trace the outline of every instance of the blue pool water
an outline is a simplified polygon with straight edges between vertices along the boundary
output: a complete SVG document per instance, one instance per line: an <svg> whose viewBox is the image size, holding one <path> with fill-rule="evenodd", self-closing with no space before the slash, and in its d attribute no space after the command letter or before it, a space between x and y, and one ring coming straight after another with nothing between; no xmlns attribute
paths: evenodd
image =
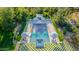
<svg viewBox="0 0 79 59"><path fill-rule="evenodd" d="M47 31L42 32L44 33L35 32L37 33L32 32L31 37L31 39L48 39L49 38L48 33Z"/></svg>

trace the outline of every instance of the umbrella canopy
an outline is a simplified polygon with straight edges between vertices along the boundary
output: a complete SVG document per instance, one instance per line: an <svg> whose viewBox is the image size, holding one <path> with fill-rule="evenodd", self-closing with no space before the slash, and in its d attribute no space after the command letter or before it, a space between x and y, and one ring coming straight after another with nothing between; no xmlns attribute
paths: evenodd
<svg viewBox="0 0 79 59"><path fill-rule="evenodd" d="M56 32L52 32L51 35L52 38L55 39L56 39L58 35L57 34Z"/></svg>
<svg viewBox="0 0 79 59"><path fill-rule="evenodd" d="M27 32L24 32L20 35L23 37L28 37L29 36Z"/></svg>

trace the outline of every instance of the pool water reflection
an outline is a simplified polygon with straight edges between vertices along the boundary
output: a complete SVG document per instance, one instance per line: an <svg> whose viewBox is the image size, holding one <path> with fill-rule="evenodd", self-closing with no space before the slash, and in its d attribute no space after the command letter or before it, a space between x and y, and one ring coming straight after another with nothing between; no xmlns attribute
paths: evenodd
<svg viewBox="0 0 79 59"><path fill-rule="evenodd" d="M36 32L32 32L31 37L31 39L48 39L49 38L48 33L49 32L45 31L42 33Z"/></svg>

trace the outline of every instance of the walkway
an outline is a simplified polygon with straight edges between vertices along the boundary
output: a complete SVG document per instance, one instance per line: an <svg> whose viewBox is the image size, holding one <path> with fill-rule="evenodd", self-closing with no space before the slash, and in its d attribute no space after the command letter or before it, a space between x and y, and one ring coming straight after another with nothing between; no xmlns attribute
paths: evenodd
<svg viewBox="0 0 79 59"><path fill-rule="evenodd" d="M63 44L58 44L50 43L43 45L46 47L39 49L37 49L34 44L30 43L26 44L27 47L29 51L75 51L75 49L69 45L70 44L66 41L64 41Z"/></svg>

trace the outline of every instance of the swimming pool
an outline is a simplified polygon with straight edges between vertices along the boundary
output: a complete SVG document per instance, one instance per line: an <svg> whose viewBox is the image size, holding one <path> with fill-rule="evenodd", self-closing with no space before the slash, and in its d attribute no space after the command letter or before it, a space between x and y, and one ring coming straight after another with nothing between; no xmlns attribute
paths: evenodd
<svg viewBox="0 0 79 59"><path fill-rule="evenodd" d="M46 24L38 24L34 25L33 29L35 29L35 31L32 31L31 35L30 39L31 37L31 41L36 41L36 39L43 39L44 41L48 41L49 37L47 29Z"/></svg>
<svg viewBox="0 0 79 59"><path fill-rule="evenodd" d="M31 38L32 39L48 39L49 38L48 33L47 31L46 31L42 33L36 32L37 33L33 32L32 31Z"/></svg>

